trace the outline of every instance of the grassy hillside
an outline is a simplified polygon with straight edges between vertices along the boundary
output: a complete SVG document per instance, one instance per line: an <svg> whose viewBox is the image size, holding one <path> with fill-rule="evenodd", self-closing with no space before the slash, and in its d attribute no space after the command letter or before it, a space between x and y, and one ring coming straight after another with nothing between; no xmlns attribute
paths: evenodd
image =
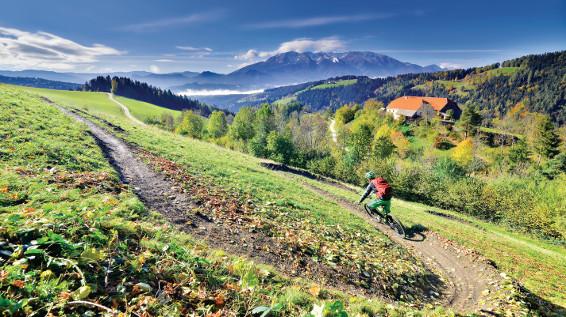
<svg viewBox="0 0 566 317"><path fill-rule="evenodd" d="M123 97L117 96L115 98L129 109L132 115L144 122L158 122L162 119L163 115L169 115L175 118L177 118L181 115L181 111L173 110L166 108L161 107L145 102Z"/></svg>
<svg viewBox="0 0 566 317"><path fill-rule="evenodd" d="M30 91L36 92L43 96L60 104L67 105L71 105L82 110L97 114L108 115L119 117L124 117L123 112L118 105L109 99L107 93L97 92L71 91L33 88L26 88ZM168 115L178 119L182 112L161 107L148 103L128 98L116 96L115 99L123 104L127 107L132 115L141 121L151 123L159 123L162 119L163 115ZM19 87L13 86L14 89L20 89Z"/></svg>
<svg viewBox="0 0 566 317"><path fill-rule="evenodd" d="M489 223L451 211L395 199L392 207L395 215L399 217L406 226L420 225L436 232L447 238L473 250L492 260L501 271L506 273L519 281L535 294L548 301L566 308L566 248L561 245L556 245L517 233L493 224ZM352 200L357 198L358 194L326 184L310 180L304 180L315 186L341 198Z"/></svg>
<svg viewBox="0 0 566 317"><path fill-rule="evenodd" d="M306 315L315 305L326 305L324 309L337 317L344 304L349 312L364 315L420 315L413 310L322 288L317 281L290 279L269 268L210 248L171 227L162 217L147 210L128 187L123 186L94 141L84 128L35 95L0 85L0 225L2 267L0 271L0 310L15 315L93 315L99 312L120 312L124 315L180 316L192 312L202 316L241 315L260 306L277 311L282 315ZM345 260L361 264L369 259L380 268L380 278L393 279L384 284L404 288L415 289L419 274L425 273L420 263L361 221L342 214L332 203L312 197L276 175L262 171L246 156L223 150L229 160L211 154L220 150L202 142L193 141L149 128L147 132L130 139L154 151L175 159L195 176L239 180L232 185L254 194L261 213L267 213L280 234L297 234L296 247L323 245L328 241L352 244L347 247L338 245L327 250L344 254ZM325 260L334 263L343 260L326 254ZM131 132L136 131L130 125L116 120ZM395 298L395 289L385 291ZM160 141L177 147L162 146ZM107 119L120 117L111 114Z"/></svg>
<svg viewBox="0 0 566 317"><path fill-rule="evenodd" d="M301 254L312 256L325 265L349 268L362 268L380 267L381 278L394 279L400 271L411 274L409 288L418 288L419 276L425 273L421 264L367 225L364 221L348 214L338 205L330 200L322 199L300 186L296 186L297 182L261 168L255 158L202 142L182 137L151 127L142 130L135 127L122 117L103 113L108 106L93 102L97 106L88 109L94 114L101 115L126 129L121 135L129 141L157 155L162 156L178 164L188 173L204 184L219 183L228 184L230 189L246 197L253 197L254 203L265 211L251 217L257 221L263 222L271 235L282 237L303 237L290 245L298 257L290 256L290 261L299 260ZM460 214L395 199L394 210L408 226L425 226L446 237L478 252L495 262L502 271L519 280L532 292L544 300L562 306L566 305L564 295L566 267L562 264L566 254L564 247L552 245L517 233L512 233L495 225L482 222ZM316 300L308 290L312 282L285 282L295 284L291 289L303 289L302 296L309 298L303 306L298 307L283 299L282 293L272 294L271 303L281 301L287 309L307 311ZM356 199L356 195L318 182L310 181L313 185L350 200ZM348 300L337 293L331 298L342 300L352 312L360 308L354 304L357 300ZM402 283L398 283L399 289L387 289L385 296L401 300L399 290L406 290ZM78 100L60 98L69 106ZM437 211L446 216L435 215L426 210ZM389 285L396 284L389 279ZM320 235L322 231L330 234Z"/></svg>

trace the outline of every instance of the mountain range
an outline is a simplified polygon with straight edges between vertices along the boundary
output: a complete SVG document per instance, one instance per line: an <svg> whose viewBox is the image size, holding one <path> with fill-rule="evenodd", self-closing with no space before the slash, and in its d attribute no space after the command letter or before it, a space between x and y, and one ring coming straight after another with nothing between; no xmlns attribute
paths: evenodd
<svg viewBox="0 0 566 317"><path fill-rule="evenodd" d="M199 73L195 72L154 73L143 71L100 73L85 73L59 72L36 70L10 71L0 71L0 75L14 77L40 78L55 81L81 84L97 76L104 75L126 77L180 93L185 92L189 89L193 91L213 91L218 90L243 91L272 88L274 87L324 79L338 76L351 75L375 77L384 77L398 74L432 72L442 69L438 65L421 66L414 64L400 61L391 57L373 52L361 52L357 51L337 53L325 52L305 52L301 53L292 51L275 55L263 61L248 65L228 74L223 74L207 71Z"/></svg>

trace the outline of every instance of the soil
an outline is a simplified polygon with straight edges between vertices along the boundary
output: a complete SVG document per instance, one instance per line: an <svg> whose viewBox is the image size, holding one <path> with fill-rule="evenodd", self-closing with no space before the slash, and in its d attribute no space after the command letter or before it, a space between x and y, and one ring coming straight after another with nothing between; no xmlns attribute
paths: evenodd
<svg viewBox="0 0 566 317"><path fill-rule="evenodd" d="M367 214L362 207L303 181L302 185L317 194L335 202L345 209L366 219L373 225L389 237L393 241L405 247L418 257L422 259L431 270L438 271L445 277L445 288L441 294L448 306L458 312L463 313L481 312L488 313L496 303L490 301L485 294L491 294L497 291L502 278L500 274L492 264L492 262L482 257L474 251L460 246L425 228L408 228L406 238L398 235L386 225L378 222ZM289 173L308 178L313 178L303 175L305 171L286 166L282 167L275 167L282 164L270 162L264 162L261 164L267 168ZM336 184L336 180L325 183L343 189L345 184ZM321 182L325 179L316 178Z"/></svg>

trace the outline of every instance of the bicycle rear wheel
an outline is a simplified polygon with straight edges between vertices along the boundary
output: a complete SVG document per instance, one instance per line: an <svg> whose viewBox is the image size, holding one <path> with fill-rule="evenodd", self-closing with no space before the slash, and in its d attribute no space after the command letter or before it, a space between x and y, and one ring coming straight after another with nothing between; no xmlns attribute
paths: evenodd
<svg viewBox="0 0 566 317"><path fill-rule="evenodd" d="M404 227L400 221L391 215L388 215L387 218L387 223L391 229L393 229L399 236L403 237L407 236L406 235Z"/></svg>
<svg viewBox="0 0 566 317"><path fill-rule="evenodd" d="M365 204L364 203L364 208L366 212L369 216L375 220L380 223L384 220L383 219L380 214L376 211L374 211L371 209Z"/></svg>

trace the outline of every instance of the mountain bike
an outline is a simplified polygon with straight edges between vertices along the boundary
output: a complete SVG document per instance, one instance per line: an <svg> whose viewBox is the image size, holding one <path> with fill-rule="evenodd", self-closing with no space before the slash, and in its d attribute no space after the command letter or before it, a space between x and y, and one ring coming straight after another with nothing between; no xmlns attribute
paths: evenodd
<svg viewBox="0 0 566 317"><path fill-rule="evenodd" d="M389 214L385 213L382 206L374 210L368 207L368 205L364 203L364 208L367 214L378 222L386 224L400 236L404 238L406 235L404 227L402 223L396 218Z"/></svg>

